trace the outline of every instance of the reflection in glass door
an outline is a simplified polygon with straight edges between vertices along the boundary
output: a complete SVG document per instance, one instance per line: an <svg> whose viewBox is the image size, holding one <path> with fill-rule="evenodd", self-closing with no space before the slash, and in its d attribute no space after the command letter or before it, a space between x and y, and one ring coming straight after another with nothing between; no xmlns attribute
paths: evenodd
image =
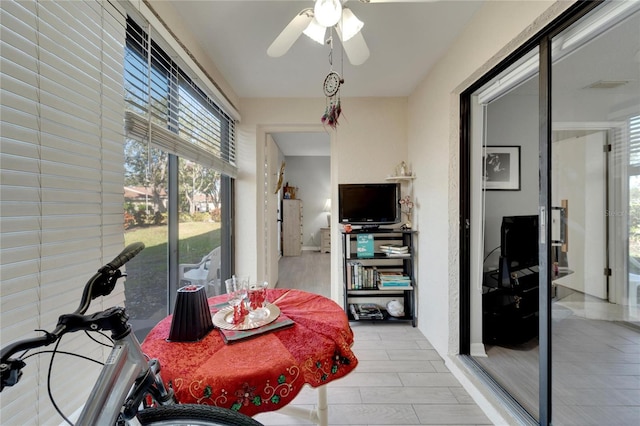
<svg viewBox="0 0 640 426"><path fill-rule="evenodd" d="M628 212L627 231L629 236L628 243L628 273L627 288L623 295L622 300L626 294L626 304L628 307L628 317L636 319L640 317L640 115L629 119L629 134L628 203Z"/></svg>
<svg viewBox="0 0 640 426"><path fill-rule="evenodd" d="M635 154L631 155L630 124L640 109L639 95L640 13L635 2L607 2L552 39L552 79L551 204L567 206L565 220L559 224L565 232L564 241L551 252L555 266L552 272L551 338L552 380L552 419L554 425L636 425L640 411L640 358L637 353L640 334L637 312L631 309L633 288L638 269L635 264L637 211L638 188L634 162Z"/></svg>
<svg viewBox="0 0 640 426"><path fill-rule="evenodd" d="M538 214L539 183L538 160L538 48L531 51L476 92L471 110L472 190L472 230L471 241L475 251L471 261L471 351L475 360L494 381L514 398L526 411L521 414L523 418L537 418L539 405L538 274Z"/></svg>
<svg viewBox="0 0 640 426"><path fill-rule="evenodd" d="M468 289L464 281L460 293L469 310L461 314L462 353L469 353L505 403L519 420L558 425L636 425L640 416L640 73L640 2L632 1L576 2L575 16L565 16L538 38L540 48L517 53L518 59L505 70L484 80L462 102L469 115L464 124L462 167L469 171L469 187L462 190L462 209L470 220L463 222L461 237L470 247L463 265L469 265ZM523 224L538 217L538 268L525 254L532 234ZM502 165L517 151L519 180L514 186L512 178L504 179ZM538 318L539 327L532 336L524 318L533 311ZM534 294L540 304L531 308L526 294ZM540 275L538 289L530 285L530 276ZM518 235L515 254L511 238Z"/></svg>

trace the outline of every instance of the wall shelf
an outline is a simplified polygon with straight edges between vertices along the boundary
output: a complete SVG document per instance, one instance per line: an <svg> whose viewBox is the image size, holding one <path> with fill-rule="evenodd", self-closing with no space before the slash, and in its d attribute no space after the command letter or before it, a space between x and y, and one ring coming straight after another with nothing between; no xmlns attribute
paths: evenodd
<svg viewBox="0 0 640 426"><path fill-rule="evenodd" d="M411 180L415 179L415 175L410 175L412 176L389 176L385 178L385 180L390 181L394 181Z"/></svg>

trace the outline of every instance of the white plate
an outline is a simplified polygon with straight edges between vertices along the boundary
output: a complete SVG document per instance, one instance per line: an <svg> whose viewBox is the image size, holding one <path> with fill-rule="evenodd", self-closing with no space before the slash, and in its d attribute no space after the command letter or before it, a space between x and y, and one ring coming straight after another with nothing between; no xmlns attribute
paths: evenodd
<svg viewBox="0 0 640 426"><path fill-rule="evenodd" d="M229 330L248 330L257 328L273 322L280 314L280 309L274 304L268 304L265 309L268 311L266 318L258 320L251 320L248 314L242 323L238 324L233 324L232 320L233 316L233 306L228 306L220 310L213 315L212 320L214 325L219 328Z"/></svg>

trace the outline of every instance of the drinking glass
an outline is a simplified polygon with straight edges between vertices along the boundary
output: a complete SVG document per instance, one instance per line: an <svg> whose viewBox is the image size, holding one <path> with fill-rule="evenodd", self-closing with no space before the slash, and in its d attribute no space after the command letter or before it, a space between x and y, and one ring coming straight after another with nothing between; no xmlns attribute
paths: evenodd
<svg viewBox="0 0 640 426"><path fill-rule="evenodd" d="M249 285L247 294L249 305L249 319L253 321L265 320L269 314L267 307L266 292L269 283L265 281L261 283L253 283Z"/></svg>
<svg viewBox="0 0 640 426"><path fill-rule="evenodd" d="M232 324L239 324L243 322L248 313L248 312L245 300L247 296L248 278L239 278L234 275L232 278L225 280L225 284L227 293L227 301L233 308Z"/></svg>

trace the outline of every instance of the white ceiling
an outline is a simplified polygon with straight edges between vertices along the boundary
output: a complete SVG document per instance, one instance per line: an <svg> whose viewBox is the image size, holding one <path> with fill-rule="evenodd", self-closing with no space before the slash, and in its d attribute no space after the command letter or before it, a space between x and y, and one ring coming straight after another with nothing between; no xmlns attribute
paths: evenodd
<svg viewBox="0 0 640 426"><path fill-rule="evenodd" d="M175 10L239 97L323 97L322 84L331 67L329 60L330 46L321 45L302 35L285 55L277 58L268 57L266 50L285 27L302 9L313 6L313 0L235 0L231 1L217 0L170 0ZM350 0L345 3L364 24L362 32L371 54L364 64L354 67L343 54L339 38L335 37L333 57L333 69L341 74L345 81L341 89L341 97L385 97L409 95L456 38L485 0L443 0L439 1L419 0L396 0L392 3L362 3L358 0ZM312 155L330 155L329 136L323 133L278 133L272 135L285 156Z"/></svg>
<svg viewBox="0 0 640 426"><path fill-rule="evenodd" d="M323 97L322 84L331 67L329 63L329 45L323 46L302 35L284 56L277 58L269 57L266 52L268 47L297 13L313 5L313 0L168 0L204 51L211 59L239 97ZM345 81L340 93L344 97L408 96L450 46L485 0L374 0L370 3L364 3L359 0L349 0L344 3L365 23L362 32L370 51L370 57L363 65L352 66L346 57L342 58L341 45L336 35L333 57L333 69L341 74ZM585 86L598 80L629 80L629 84L615 90L604 91L602 95L623 92L629 95L640 92L638 84L638 30L633 24L624 26L633 32L622 36L613 32L598 42L598 54L591 50L584 62L565 61L576 66L581 71L561 73L565 78L555 87L562 87L565 92L584 92ZM324 133L279 133L272 135L285 155L329 155L329 136ZM589 57L605 57L618 53L617 61L588 61ZM610 67L605 64L617 63L624 66ZM517 90L526 91L527 84Z"/></svg>
<svg viewBox="0 0 640 426"><path fill-rule="evenodd" d="M330 156L330 138L327 133L311 132L281 132L272 134L275 142L285 156Z"/></svg>
<svg viewBox="0 0 640 426"><path fill-rule="evenodd" d="M304 8L313 7L313 0L235 0L231 1L217 0L198 1L184 0L170 0L175 10L239 97L323 97L322 84L330 69L328 45L323 46L302 35L284 56L277 58L269 57L266 52L272 42L292 19ZM481 7L483 0L444 0L438 1L396 0L392 3L362 3L358 0L350 0L345 3L364 24L362 32L370 51L370 58L362 65L352 66L346 57L342 58L341 45L337 36L334 44L333 69L341 74L345 81L340 94L345 97L408 96L455 39L473 15Z"/></svg>

